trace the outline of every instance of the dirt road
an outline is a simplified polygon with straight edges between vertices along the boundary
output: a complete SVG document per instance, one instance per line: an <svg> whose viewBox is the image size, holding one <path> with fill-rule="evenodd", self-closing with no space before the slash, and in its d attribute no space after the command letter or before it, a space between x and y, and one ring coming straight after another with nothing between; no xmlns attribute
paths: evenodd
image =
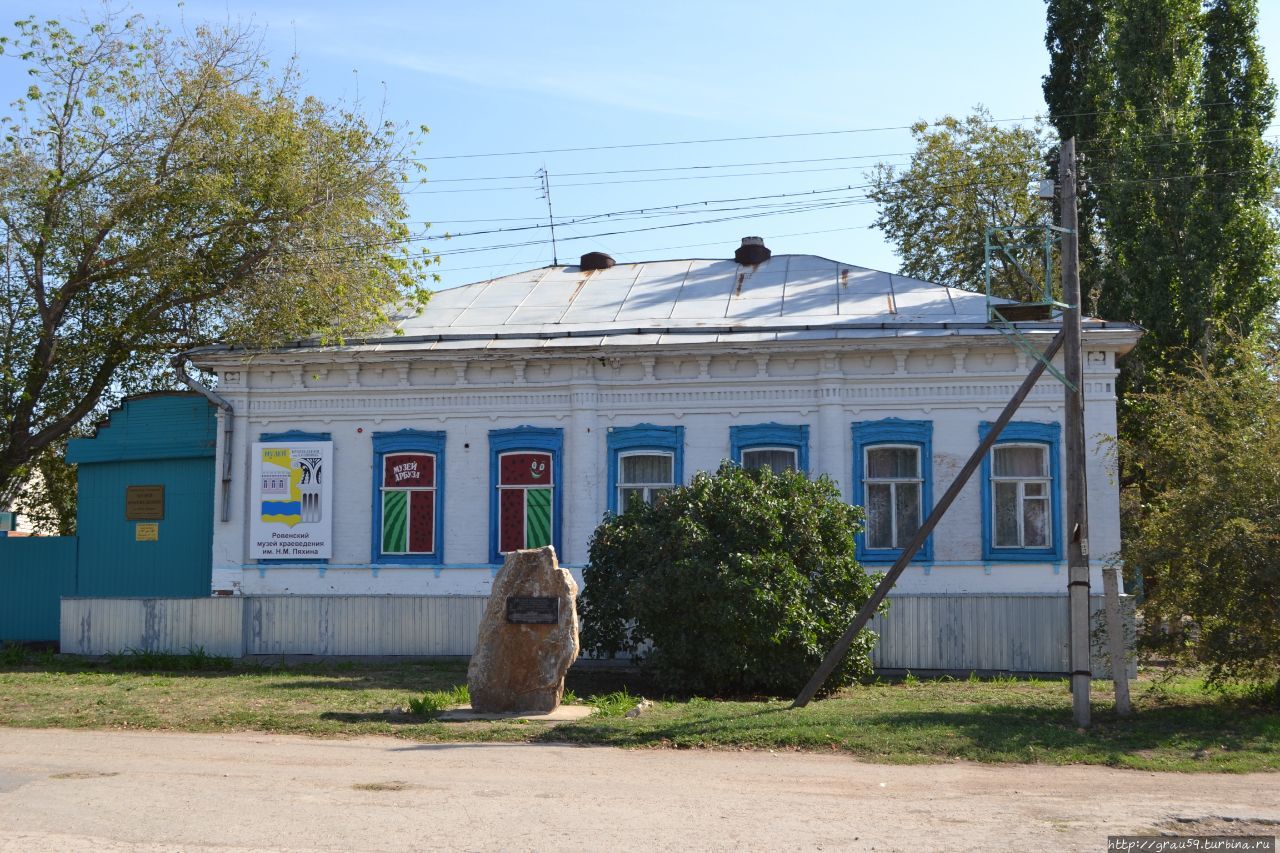
<svg viewBox="0 0 1280 853"><path fill-rule="evenodd" d="M603 748L515 745L420 745L383 737L341 741L247 734L223 735L0 729L0 851L124 850L717 850L812 849L835 850L1104 850L1106 834L1172 831L1280 833L1280 774L1246 776L1154 774L1085 767L993 767L977 765L880 766L839 756L745 752L627 751Z"/></svg>

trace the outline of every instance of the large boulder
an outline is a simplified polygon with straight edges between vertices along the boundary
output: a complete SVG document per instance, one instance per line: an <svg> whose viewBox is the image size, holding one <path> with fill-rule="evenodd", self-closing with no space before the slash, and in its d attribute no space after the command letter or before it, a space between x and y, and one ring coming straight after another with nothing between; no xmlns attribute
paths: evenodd
<svg viewBox="0 0 1280 853"><path fill-rule="evenodd" d="M576 607L577 585L569 572L559 567L553 547L510 552L494 581L490 598L480 625L477 643L467 671L472 710L489 713L502 712L548 713L557 707L563 694L565 673L579 654L579 625Z"/></svg>

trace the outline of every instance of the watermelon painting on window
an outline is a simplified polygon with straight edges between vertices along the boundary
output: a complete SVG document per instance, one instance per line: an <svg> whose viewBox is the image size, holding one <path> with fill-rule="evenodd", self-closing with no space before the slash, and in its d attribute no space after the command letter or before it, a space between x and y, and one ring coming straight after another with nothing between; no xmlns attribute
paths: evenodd
<svg viewBox="0 0 1280 853"><path fill-rule="evenodd" d="M550 453L517 451L500 455L499 463L499 549L503 554L522 549L540 547L552 544L553 482L552 458Z"/></svg>
<svg viewBox="0 0 1280 853"><path fill-rule="evenodd" d="M427 453L388 453L383 456L381 553L386 554L432 554L435 546L435 455Z"/></svg>

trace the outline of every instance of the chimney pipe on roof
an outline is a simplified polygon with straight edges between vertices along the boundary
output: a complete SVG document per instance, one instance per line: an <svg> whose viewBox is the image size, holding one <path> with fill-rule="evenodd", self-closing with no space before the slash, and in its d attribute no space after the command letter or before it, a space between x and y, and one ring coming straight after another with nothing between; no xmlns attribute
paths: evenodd
<svg viewBox="0 0 1280 853"><path fill-rule="evenodd" d="M741 265L757 265L766 261L771 257L771 250L766 247L762 238L757 236L742 237L741 245L735 252L735 261Z"/></svg>
<svg viewBox="0 0 1280 853"><path fill-rule="evenodd" d="M615 260L609 255L602 252L594 251L582 255L580 259L580 270L585 271L601 270L610 268L615 265Z"/></svg>

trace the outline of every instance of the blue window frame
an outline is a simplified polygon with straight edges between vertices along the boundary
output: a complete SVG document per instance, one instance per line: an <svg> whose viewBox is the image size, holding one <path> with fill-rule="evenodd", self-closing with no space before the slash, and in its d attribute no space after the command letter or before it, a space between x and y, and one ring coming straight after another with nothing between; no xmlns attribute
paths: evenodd
<svg viewBox="0 0 1280 853"><path fill-rule="evenodd" d="M891 562L901 556L903 547L932 510L932 422L888 418L852 423L853 459L852 503L863 506L868 514L864 529L856 538L857 558L869 562ZM912 559L916 562L930 562L933 557L933 538L931 534Z"/></svg>
<svg viewBox="0 0 1280 853"><path fill-rule="evenodd" d="M328 441L332 440L330 432L309 432L298 430L291 430L286 432L272 433L260 433L259 442L296 442L319 441Z"/></svg>
<svg viewBox="0 0 1280 853"><path fill-rule="evenodd" d="M296 442L319 441L331 441L332 437L330 432L308 432L300 430L289 430L289 431L273 433L267 432L259 433L259 442ZM260 559L255 562L261 566L275 565L296 565L301 561L293 559ZM304 561L312 563L330 563L328 557Z"/></svg>
<svg viewBox="0 0 1280 853"><path fill-rule="evenodd" d="M1060 560L1062 556L1061 492L1060 465L1061 426L1057 423L1011 422L1004 428L991 451L982 461L983 556L985 560ZM982 422L979 428L980 440L990 432L991 423Z"/></svg>
<svg viewBox="0 0 1280 853"><path fill-rule="evenodd" d="M522 426L489 431L490 463L490 559L493 564L500 564L504 559L500 545L502 512L507 508L501 493L522 490L522 513L533 512L548 525L550 543L555 549L558 555L562 554L561 533L563 429ZM518 454L525 454L537 461L550 457L550 483L535 487L523 482L505 483L501 476L503 459L509 456L514 458ZM541 501L541 493L549 489L551 494L545 505ZM548 472L539 470L538 477L545 477ZM526 517L521 524L530 523Z"/></svg>
<svg viewBox="0 0 1280 853"><path fill-rule="evenodd" d="M731 457L734 462L745 467L761 467L767 465L776 470L777 464L785 454L790 453L794 461L791 467L800 472L807 472L809 468L809 427L805 425L787 425L776 423L753 425L736 425L730 427Z"/></svg>
<svg viewBox="0 0 1280 853"><path fill-rule="evenodd" d="M438 565L442 563L444 543L443 510L445 490L445 452L446 436L445 432L404 429L397 432L373 432L371 559L373 563Z"/></svg>
<svg viewBox="0 0 1280 853"><path fill-rule="evenodd" d="M608 511L614 514L626 508L620 497L622 490L640 493L644 500L651 502L656 493L681 484L683 480L684 427L643 424L635 426L610 428L607 434L608 462ZM632 461L631 471L623 471L628 459ZM670 466L662 464L662 460L651 457L667 457Z"/></svg>

